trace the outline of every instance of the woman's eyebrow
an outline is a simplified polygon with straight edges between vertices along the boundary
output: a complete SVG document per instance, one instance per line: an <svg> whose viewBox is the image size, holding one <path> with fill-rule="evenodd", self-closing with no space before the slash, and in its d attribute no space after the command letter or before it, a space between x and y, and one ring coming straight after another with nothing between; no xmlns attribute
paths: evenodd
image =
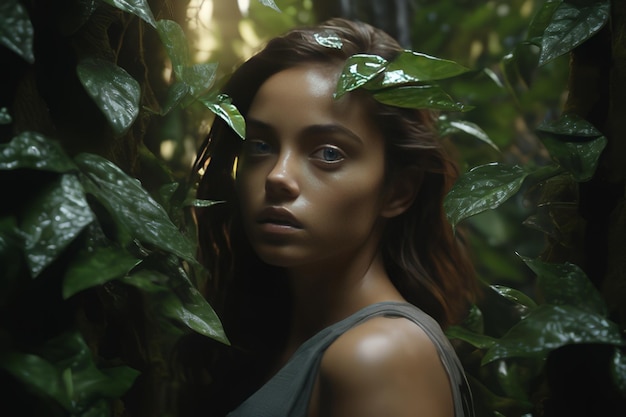
<svg viewBox="0 0 626 417"><path fill-rule="evenodd" d="M302 131L302 136L312 136L334 134L339 134L344 136L350 139L355 142L359 145L363 145L363 139L354 132L346 127L338 124L318 124L314 125L308 126Z"/></svg>

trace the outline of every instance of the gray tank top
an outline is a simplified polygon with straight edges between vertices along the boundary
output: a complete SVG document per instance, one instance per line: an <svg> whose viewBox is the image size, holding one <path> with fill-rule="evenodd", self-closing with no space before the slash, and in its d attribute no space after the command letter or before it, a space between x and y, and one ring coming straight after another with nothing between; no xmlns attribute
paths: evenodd
<svg viewBox="0 0 626 417"><path fill-rule="evenodd" d="M325 351L337 338L350 329L369 319L377 316L402 317L409 319L422 328L431 339L436 347L443 365L450 379L455 409L455 417L473 417L473 411L471 394L459 359L437 322L421 310L411 304L398 302L384 302L371 305L324 329L302 344L286 364L264 385L226 417L305 417L322 357Z"/></svg>

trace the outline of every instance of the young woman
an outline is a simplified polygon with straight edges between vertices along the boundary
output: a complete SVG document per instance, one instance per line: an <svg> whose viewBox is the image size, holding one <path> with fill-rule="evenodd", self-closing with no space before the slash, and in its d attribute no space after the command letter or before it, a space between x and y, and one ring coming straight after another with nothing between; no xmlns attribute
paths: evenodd
<svg viewBox="0 0 626 417"><path fill-rule="evenodd" d="M356 90L336 100L333 96L345 60L357 53L377 54L391 61L402 49L386 34L365 24L335 19L315 27L295 30L275 39L234 73L224 89L247 120L246 141L241 140L218 118L197 160L197 168L204 172L198 188L197 198L226 201L197 212L202 261L212 273L206 295L221 317L232 347L202 349L210 370L208 387L194 392L214 414L236 417L292 416L325 417L401 417L406 416L459 417L472 415L471 400L461 366L441 329L463 317L475 286L472 269L446 220L441 202L455 175L454 167L434 133L431 112L397 108L378 103L365 91ZM324 46L328 37L341 40L342 48Z"/></svg>

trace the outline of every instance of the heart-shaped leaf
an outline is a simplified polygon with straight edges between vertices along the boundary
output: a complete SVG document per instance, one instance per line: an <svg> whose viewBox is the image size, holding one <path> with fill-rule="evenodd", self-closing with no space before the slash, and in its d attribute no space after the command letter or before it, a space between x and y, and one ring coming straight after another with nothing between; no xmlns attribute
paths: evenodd
<svg viewBox="0 0 626 417"><path fill-rule="evenodd" d="M539 61L539 65L543 65L555 58L569 52L584 42L600 30L608 21L610 14L610 1L601 1L593 2L589 5L580 6L572 3L563 1L554 12L550 23L545 30L541 42L541 51Z"/></svg>
<svg viewBox="0 0 626 417"><path fill-rule="evenodd" d="M80 178L87 192L95 196L98 200L108 211L118 224L128 231L132 237L174 254L184 259L194 262L193 246L189 240L184 237L170 219L165 211L149 194L136 179L130 177L109 161L101 157L90 154L80 154L75 159L76 163L87 176Z"/></svg>
<svg viewBox="0 0 626 417"><path fill-rule="evenodd" d="M12 50L28 62L32 64L35 60L33 50L34 30L26 10L18 0L3 0L0 4L0 43Z"/></svg>
<svg viewBox="0 0 626 417"><path fill-rule="evenodd" d="M551 305L541 305L531 311L529 315L511 328L508 333L490 348L483 358L482 365L500 359L515 357L544 359L550 351L569 344L598 343L622 346L626 343L621 338L619 327L602 316L568 305L555 306Z"/></svg>
<svg viewBox="0 0 626 417"><path fill-rule="evenodd" d="M65 174L38 193L35 199L26 208L23 220L20 226L25 238L25 253L32 276L36 277L43 269L56 259L69 243L73 241L86 225L94 221L94 216L87 202L81 184L73 174Z"/></svg>
<svg viewBox="0 0 626 417"><path fill-rule="evenodd" d="M10 170L24 168L61 173L77 170L76 166L68 155L64 151L58 142L51 140L36 132L22 132L11 140L8 144L0 144L0 170Z"/></svg>
<svg viewBox="0 0 626 417"><path fill-rule="evenodd" d="M210 95L211 94L199 97L199 101L216 115L222 119L237 133L240 138L245 139L245 133L246 129L245 120L236 107L232 103L231 99L227 96L222 94L217 96Z"/></svg>
<svg viewBox="0 0 626 417"><path fill-rule="evenodd" d="M162 43L172 63L173 70L180 81L183 77L183 68L189 64L190 60L187 40L183 30L178 23L170 20L162 19L157 22L157 29Z"/></svg>
<svg viewBox="0 0 626 417"><path fill-rule="evenodd" d="M277 11L277 12L281 12L281 11L276 4L274 0L259 0L259 2L263 5L271 8Z"/></svg>
<svg viewBox="0 0 626 417"><path fill-rule="evenodd" d="M405 51L387 65L382 83L383 87L402 85L409 83L424 82L439 80L450 78L460 75L469 71L469 69L455 62L412 51Z"/></svg>
<svg viewBox="0 0 626 417"><path fill-rule="evenodd" d="M127 274L130 270L141 262L127 251L117 247L97 247L82 251L74 258L66 271L65 277L63 283L63 297L67 299L73 295L85 289L100 285L123 276Z"/></svg>
<svg viewBox="0 0 626 417"><path fill-rule="evenodd" d="M152 26L156 28L156 22L147 0L102 0L107 3L119 9L137 16Z"/></svg>
<svg viewBox="0 0 626 417"><path fill-rule="evenodd" d="M494 163L476 167L460 177L447 195L444 201L444 208L450 222L453 227L464 219L487 210L496 208L506 201L519 190L524 180L531 173L518 166L511 166Z"/></svg>
<svg viewBox="0 0 626 417"><path fill-rule="evenodd" d="M388 64L388 61L381 57L376 55L362 54L357 54L350 57L346 62L340 75L334 97L339 98L349 91L352 91L362 86L383 72Z"/></svg>
<svg viewBox="0 0 626 417"><path fill-rule="evenodd" d="M418 85L416 86L404 86L389 88L374 93L373 97L378 101L385 104L394 106L407 108L426 109L454 111L466 111L471 107L453 100L441 87L433 85Z"/></svg>
<svg viewBox="0 0 626 417"><path fill-rule="evenodd" d="M116 135L122 135L131 127L139 112L139 105L141 90L138 82L134 79L123 69L108 61L95 58L89 58L80 62L77 68L79 78L86 91L103 113Z"/></svg>
<svg viewBox="0 0 626 417"><path fill-rule="evenodd" d="M570 263L558 264L544 262L540 260L524 257L520 257L524 262L537 276L537 283L542 296L547 304L558 305L571 305L583 310L603 316L607 317L607 309L606 304L599 292L587 277L583 270L576 265Z"/></svg>

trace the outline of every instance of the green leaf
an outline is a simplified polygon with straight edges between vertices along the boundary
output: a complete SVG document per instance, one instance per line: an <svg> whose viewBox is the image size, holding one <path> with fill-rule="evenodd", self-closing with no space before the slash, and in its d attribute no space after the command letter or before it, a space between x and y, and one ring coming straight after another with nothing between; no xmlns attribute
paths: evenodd
<svg viewBox="0 0 626 417"><path fill-rule="evenodd" d="M331 31L323 31L314 34L314 39L321 45L329 48L336 49L342 49L343 43L341 39L335 32Z"/></svg>
<svg viewBox="0 0 626 417"><path fill-rule="evenodd" d="M453 227L464 219L487 210L496 208L516 193L520 188L524 180L530 173L519 166L510 166L493 163L476 167L460 177L447 195L444 201L444 208L450 222Z"/></svg>
<svg viewBox="0 0 626 417"><path fill-rule="evenodd" d="M541 305L531 311L529 315L511 328L496 344L487 351L482 361L483 365L499 359L515 357L545 359L549 352L558 348L570 344L599 343L620 346L625 344L621 337L619 327L614 323L599 315L568 305L557 306L549 305Z"/></svg>
<svg viewBox="0 0 626 417"><path fill-rule="evenodd" d="M0 367L6 371L23 384L32 389L39 395L52 399L69 411L72 407L69 389L61 374L54 365L45 359L36 355L12 351L0 352Z"/></svg>
<svg viewBox="0 0 626 417"><path fill-rule="evenodd" d="M137 16L152 26L156 28L156 22L147 0L103 0L107 3L119 9Z"/></svg>
<svg viewBox="0 0 626 417"><path fill-rule="evenodd" d="M34 30L26 10L17 0L3 0L0 4L0 43L12 50L28 62L33 64L35 60L33 50Z"/></svg>
<svg viewBox="0 0 626 417"><path fill-rule="evenodd" d="M190 94L195 97L203 93L213 85L216 74L217 64L213 63L200 63L188 67L184 67L182 79L190 88Z"/></svg>
<svg viewBox="0 0 626 417"><path fill-rule="evenodd" d="M561 0L555 0L551 1L547 1L543 3L538 11L533 18L528 28L527 37L528 41L539 46L541 42L541 38L549 24L551 23L554 13L561 3Z"/></svg>
<svg viewBox="0 0 626 417"><path fill-rule="evenodd" d="M150 243L156 247L172 253L184 259L194 262L193 249L191 242L184 237L170 219L165 211L149 194L136 179L130 177L109 161L101 157L90 154L80 154L75 159L76 163L87 176L81 179L86 190L97 198L100 203L105 207L118 224L128 231L135 238L143 242Z"/></svg>
<svg viewBox="0 0 626 417"><path fill-rule="evenodd" d="M32 276L35 277L47 266L58 257L61 253L94 218L93 214L86 200L82 186L76 177L71 174L65 174L38 193L34 199L26 208L21 226L25 240L25 253Z"/></svg>
<svg viewBox="0 0 626 417"><path fill-rule="evenodd" d="M199 207L210 207L214 205L219 204L225 203L225 201L221 200L207 200L195 199L191 199L184 202L184 205L188 206Z"/></svg>
<svg viewBox="0 0 626 417"><path fill-rule="evenodd" d="M426 109L456 111L464 111L469 110L469 107L452 99L442 88L432 85L420 85L418 86L403 86L384 89L374 93L373 97L378 101L385 104L394 106L407 108Z"/></svg>
<svg viewBox="0 0 626 417"><path fill-rule="evenodd" d="M85 289L93 287L121 277L127 274L130 270L141 262L127 251L117 247L106 247L88 248L88 250L81 251L72 261L67 269L63 283L63 297L66 299L79 292Z"/></svg>
<svg viewBox="0 0 626 417"><path fill-rule="evenodd" d="M554 160L564 169L570 173L576 181L582 182L591 179L595 172L600 156L608 141L595 126L574 113L562 115L557 121L541 124L536 131L538 135Z"/></svg>
<svg viewBox="0 0 626 417"><path fill-rule="evenodd" d="M259 2L263 5L271 8L277 11L277 12L281 12L281 11L275 3L274 0L259 0Z"/></svg>
<svg viewBox="0 0 626 417"><path fill-rule="evenodd" d="M485 143L497 151L500 151L498 147L484 131L477 124L463 120L450 120L440 117L438 121L439 128L443 136L457 132L463 132L476 138Z"/></svg>
<svg viewBox="0 0 626 417"><path fill-rule="evenodd" d="M124 283L134 286L156 298L160 313L183 324L196 332L229 345L228 339L223 331L220 320L212 308L200 293L190 284L184 287L179 285L175 291L166 286L171 279L158 272L150 270L141 270L124 279Z"/></svg>
<svg viewBox="0 0 626 417"><path fill-rule="evenodd" d="M224 94L216 96L210 95L206 95L198 98L200 102L204 105L216 115L221 118L243 139L245 139L245 134L246 130L245 121L243 117L232 103L230 98Z"/></svg>
<svg viewBox="0 0 626 417"><path fill-rule="evenodd" d="M598 291L587 277L583 270L576 265L570 263L558 264L544 262L540 260L521 257L523 261L537 276L537 284L543 296L545 303L555 305L570 305L589 312L598 314L606 317L608 313L606 305L602 297Z"/></svg>
<svg viewBox="0 0 626 417"><path fill-rule="evenodd" d="M518 290L500 285L491 285L492 289L505 298L515 303L520 304L531 309L537 306L537 305L529 296L522 292Z"/></svg>
<svg viewBox="0 0 626 417"><path fill-rule="evenodd" d="M36 132L23 132L16 136L7 144L0 144L0 170L10 170L23 168L62 173L77 170L76 166L57 141L51 140Z"/></svg>
<svg viewBox="0 0 626 417"><path fill-rule="evenodd" d="M383 72L388 64L388 61L381 57L376 55L361 54L357 54L350 57L346 62L340 75L335 93L335 98L339 98L349 91L352 91L362 86Z"/></svg>
<svg viewBox="0 0 626 417"><path fill-rule="evenodd" d="M125 366L103 369L98 369L93 359L92 353L81 336L78 332L70 332L61 335L49 341L40 351L40 355L52 363L65 380L71 397L74 411L83 410L96 400L118 398L124 394L132 385L139 372L131 368Z"/></svg>
<svg viewBox="0 0 626 417"><path fill-rule="evenodd" d="M482 349L489 349L497 343L497 340L489 336L483 334L477 333L463 327L459 326L451 326L445 330L446 336L451 339L458 339L466 342L477 348Z"/></svg>
<svg viewBox="0 0 626 417"><path fill-rule="evenodd" d="M432 81L450 78L460 75L469 71L469 69L453 61L442 59L421 53L412 51L404 51L396 58L388 64L384 72L384 77L382 83L383 87L402 85L409 83Z"/></svg>
<svg viewBox="0 0 626 417"><path fill-rule="evenodd" d="M178 78L178 80L182 80L183 76L183 69L190 61L188 43L183 30L178 23L170 20L161 19L156 23L158 33L165 49L172 63L172 67L174 72Z"/></svg>
<svg viewBox="0 0 626 417"><path fill-rule="evenodd" d="M122 135L131 127L139 112L139 105L141 90L138 82L134 79L123 69L111 62L95 58L90 58L81 61L77 68L79 78L84 88L105 116L116 135Z"/></svg>
<svg viewBox="0 0 626 417"><path fill-rule="evenodd" d="M184 98L190 93L190 86L184 82L177 82L170 86L168 91L167 96L161 110L160 114L165 115L169 113L174 107L181 103Z"/></svg>
<svg viewBox="0 0 626 417"><path fill-rule="evenodd" d="M575 113L566 113L555 121L541 124L537 129L541 132L551 133L557 135L563 135L571 138L572 139L581 139L581 140L600 137L602 134L595 126Z"/></svg>
<svg viewBox="0 0 626 417"><path fill-rule="evenodd" d="M541 51L539 61L539 65L543 65L555 58L569 52L584 42L600 30L608 21L610 14L610 1L599 1L587 6L580 6L567 2L560 3L552 16L552 20L546 29L541 40Z"/></svg>
<svg viewBox="0 0 626 417"><path fill-rule="evenodd" d="M615 349L615 351L611 365L611 375L613 380L619 391L623 393L626 392L626 355L619 349Z"/></svg>
<svg viewBox="0 0 626 417"><path fill-rule="evenodd" d="M0 125L4 125L11 124L12 122L12 118L7 108L6 107L2 107L1 109L0 107Z"/></svg>

